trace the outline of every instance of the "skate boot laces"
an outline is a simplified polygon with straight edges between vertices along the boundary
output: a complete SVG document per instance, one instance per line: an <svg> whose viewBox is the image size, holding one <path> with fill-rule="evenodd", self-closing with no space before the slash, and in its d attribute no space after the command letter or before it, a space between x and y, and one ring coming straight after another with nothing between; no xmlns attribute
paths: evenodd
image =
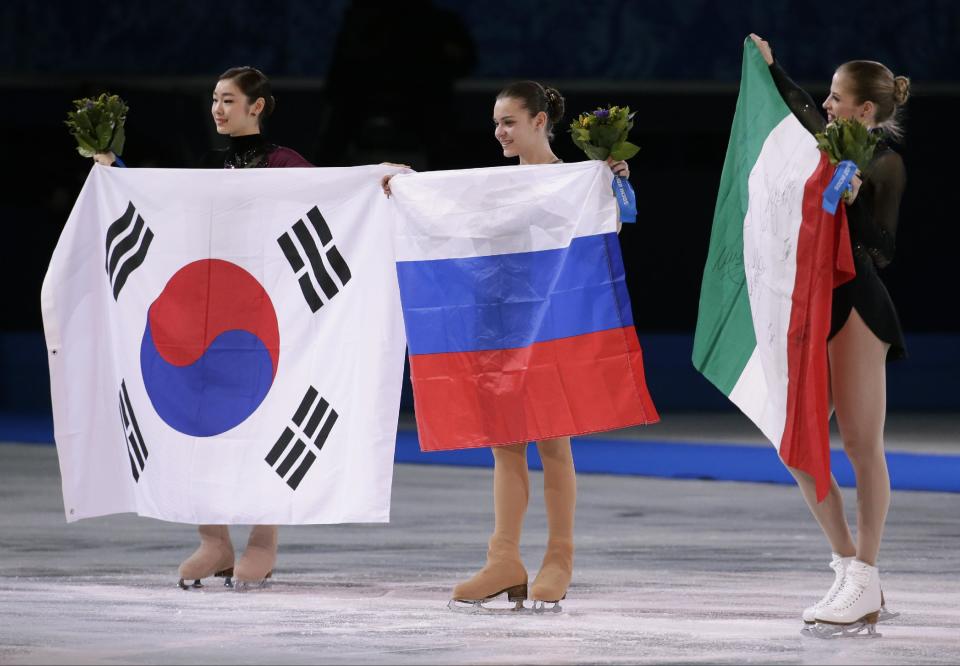
<svg viewBox="0 0 960 666"><path fill-rule="evenodd" d="M834 611L841 612L846 611L853 607L860 599L871 582L871 572L867 569L850 565L833 600L827 602Z"/></svg>
<svg viewBox="0 0 960 666"><path fill-rule="evenodd" d="M833 584L827 592L814 606L818 608L825 606L834 600L841 588L845 579L848 567L848 558L839 558L832 560L829 566L835 571L835 578Z"/></svg>

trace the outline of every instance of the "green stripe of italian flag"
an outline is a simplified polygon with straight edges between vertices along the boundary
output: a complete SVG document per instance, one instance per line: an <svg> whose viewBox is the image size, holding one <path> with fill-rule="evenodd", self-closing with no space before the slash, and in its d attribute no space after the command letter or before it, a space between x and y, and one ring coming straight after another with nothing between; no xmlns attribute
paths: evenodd
<svg viewBox="0 0 960 666"><path fill-rule="evenodd" d="M784 463L814 476L820 500L830 487L827 343L833 286L853 276L844 206L834 216L821 209L822 194L834 171L813 137L787 108L759 51L749 38L745 43L741 86L716 204L709 252L703 279L693 354L694 365L754 422L777 449Z"/></svg>

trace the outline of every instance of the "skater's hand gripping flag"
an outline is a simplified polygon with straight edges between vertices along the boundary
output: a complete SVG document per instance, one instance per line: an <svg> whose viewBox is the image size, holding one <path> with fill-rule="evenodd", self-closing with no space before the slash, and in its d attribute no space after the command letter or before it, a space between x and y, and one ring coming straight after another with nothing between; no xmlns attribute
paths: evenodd
<svg viewBox="0 0 960 666"><path fill-rule="evenodd" d="M395 245L421 449L438 450L498 445L609 430L658 420L645 383L641 351L633 320L616 229L617 206L609 185L612 174L605 163L593 161L569 164L507 167L399 175L391 180L392 199L398 210Z"/></svg>
<svg viewBox="0 0 960 666"><path fill-rule="evenodd" d="M830 479L827 346L833 288L851 278L854 271L844 206L831 215L822 208L822 195L834 172L827 155L818 150L817 141L792 114L778 92L768 68L754 42L746 40L740 92L716 204L710 247L704 273L693 356L694 365L753 421L778 450L783 463L814 476L820 500L826 495Z"/></svg>
<svg viewBox="0 0 960 666"><path fill-rule="evenodd" d="M117 169L93 167L55 250L42 290L42 309L50 363L55 429L68 520L122 512L187 523L301 524L387 520L405 343L392 245L384 231L392 211L380 192L379 179L396 168L201 170Z"/></svg>

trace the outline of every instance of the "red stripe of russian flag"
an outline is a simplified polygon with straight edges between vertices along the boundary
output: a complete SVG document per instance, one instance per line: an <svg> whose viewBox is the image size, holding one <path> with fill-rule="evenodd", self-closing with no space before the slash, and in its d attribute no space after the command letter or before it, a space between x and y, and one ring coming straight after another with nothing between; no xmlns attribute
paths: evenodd
<svg viewBox="0 0 960 666"><path fill-rule="evenodd" d="M589 334L545 342L518 349L420 355L410 357L420 442L422 450L445 450L534 441L568 435L576 435L656 422L659 418L646 387L641 348L633 325Z"/></svg>

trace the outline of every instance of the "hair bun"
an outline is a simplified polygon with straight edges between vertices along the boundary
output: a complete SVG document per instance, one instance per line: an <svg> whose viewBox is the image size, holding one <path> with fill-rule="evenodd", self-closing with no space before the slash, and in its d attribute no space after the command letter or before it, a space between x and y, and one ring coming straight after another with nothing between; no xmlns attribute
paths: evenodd
<svg viewBox="0 0 960 666"><path fill-rule="evenodd" d="M555 88L549 87L544 87L544 92L548 108L548 115L552 124L556 125L562 120L565 110L565 101L562 95Z"/></svg>
<svg viewBox="0 0 960 666"><path fill-rule="evenodd" d="M896 76L894 79L894 101L899 106L906 103L910 95L910 79L905 76Z"/></svg>

